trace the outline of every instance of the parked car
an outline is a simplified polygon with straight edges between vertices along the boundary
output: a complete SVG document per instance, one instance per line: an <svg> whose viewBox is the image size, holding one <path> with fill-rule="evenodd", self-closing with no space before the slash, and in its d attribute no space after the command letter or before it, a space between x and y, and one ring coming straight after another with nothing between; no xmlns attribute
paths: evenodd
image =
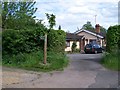
<svg viewBox="0 0 120 90"><path fill-rule="evenodd" d="M102 47L98 44L86 44L85 48L84 49L85 53L93 53L97 54L98 53L102 53L103 51Z"/></svg>

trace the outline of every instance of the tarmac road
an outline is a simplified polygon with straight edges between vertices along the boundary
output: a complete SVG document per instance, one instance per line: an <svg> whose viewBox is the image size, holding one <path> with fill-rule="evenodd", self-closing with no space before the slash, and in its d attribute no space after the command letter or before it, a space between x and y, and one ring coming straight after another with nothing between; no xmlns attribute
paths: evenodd
<svg viewBox="0 0 120 90"><path fill-rule="evenodd" d="M99 62L101 60L102 54L70 54L66 55L70 58L70 63L68 67L63 71L55 71L46 73L40 72L29 71L25 70L17 69L3 67L3 77L2 75L3 82L2 87L5 88L111 88L115 87L114 88L118 87L118 72L116 71L112 71L104 68Z"/></svg>

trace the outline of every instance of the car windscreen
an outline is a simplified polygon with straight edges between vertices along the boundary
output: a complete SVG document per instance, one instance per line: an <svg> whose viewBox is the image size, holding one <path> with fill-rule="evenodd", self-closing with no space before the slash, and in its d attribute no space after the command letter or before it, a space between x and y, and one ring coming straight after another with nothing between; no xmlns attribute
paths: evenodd
<svg viewBox="0 0 120 90"><path fill-rule="evenodd" d="M87 48L89 48L93 46L91 44L87 44L86 47Z"/></svg>
<svg viewBox="0 0 120 90"><path fill-rule="evenodd" d="M96 48L100 48L101 46L97 44L94 44L93 47Z"/></svg>

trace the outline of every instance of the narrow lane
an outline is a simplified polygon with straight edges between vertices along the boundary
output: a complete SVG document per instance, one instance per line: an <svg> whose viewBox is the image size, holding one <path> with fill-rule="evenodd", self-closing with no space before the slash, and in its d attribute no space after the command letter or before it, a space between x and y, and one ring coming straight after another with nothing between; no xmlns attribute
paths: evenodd
<svg viewBox="0 0 120 90"><path fill-rule="evenodd" d="M38 72L23 70L18 69L8 68L3 67L3 87L6 88L89 88L103 88L116 87L118 82L118 73L115 71L111 71L107 69L106 69L99 63L102 57L102 54L70 54L66 55L70 58L70 63L68 67L63 71L55 71L46 73Z"/></svg>

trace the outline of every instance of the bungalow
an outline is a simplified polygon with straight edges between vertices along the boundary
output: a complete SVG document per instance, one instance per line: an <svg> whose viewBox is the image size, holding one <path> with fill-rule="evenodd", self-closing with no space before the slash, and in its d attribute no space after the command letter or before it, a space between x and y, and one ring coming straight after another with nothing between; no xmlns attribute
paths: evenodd
<svg viewBox="0 0 120 90"><path fill-rule="evenodd" d="M87 44L92 43L94 42L99 44L101 46L106 46L105 41L105 34L101 32L100 31L100 25L99 24L96 24L95 28L96 27L95 31L86 30L82 29L79 30L74 33L67 33L66 36L66 46L65 51L73 51L71 50L72 44L75 40L76 42L77 47L76 48L81 50L82 52L84 50L84 46Z"/></svg>

